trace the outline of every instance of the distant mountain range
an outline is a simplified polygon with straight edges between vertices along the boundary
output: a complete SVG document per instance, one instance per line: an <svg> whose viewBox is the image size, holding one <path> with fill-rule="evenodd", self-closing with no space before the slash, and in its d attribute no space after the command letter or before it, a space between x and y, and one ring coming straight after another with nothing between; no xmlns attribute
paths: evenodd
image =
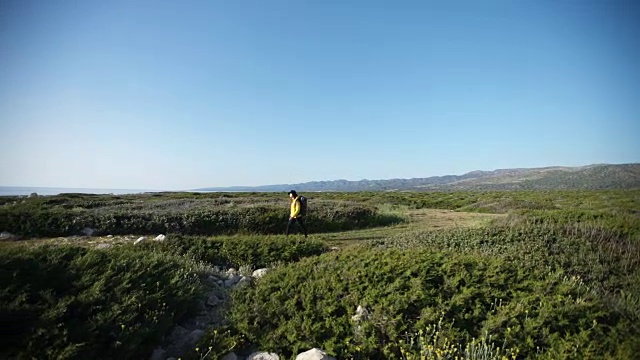
<svg viewBox="0 0 640 360"><path fill-rule="evenodd" d="M461 175L450 175L408 179L369 180L351 181L345 180L317 181L295 184L268 185L251 187L242 186L202 188L194 191L221 191L238 192L243 191L266 192L283 192L293 189L300 191L415 191L512 190L579 189L613 189L640 188L640 164L600 164L577 167L554 167L503 169L491 171L474 171Z"/></svg>

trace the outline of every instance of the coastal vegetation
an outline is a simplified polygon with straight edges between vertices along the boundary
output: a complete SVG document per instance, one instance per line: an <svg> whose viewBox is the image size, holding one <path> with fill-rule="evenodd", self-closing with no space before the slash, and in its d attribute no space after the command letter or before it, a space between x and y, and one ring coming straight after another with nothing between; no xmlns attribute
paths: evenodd
<svg viewBox="0 0 640 360"><path fill-rule="evenodd" d="M11 358L108 358L131 359L148 357L169 336L173 327L200 312L198 302L212 290L211 277L231 267L249 273L263 267L271 271L246 285L226 289L219 320L207 327L195 345L180 355L184 359L217 359L232 351L241 355L256 349L274 352L287 359L315 346L340 359L484 359L633 358L640 350L640 190L566 190L558 191L308 193L310 238L294 235L284 238L288 203L286 197L273 193L169 193L115 196L76 194L32 198L0 197L0 230L12 233L19 239L0 243L0 316L7 327L0 356ZM147 240L134 244L135 237L165 234L163 241ZM82 233L90 227L92 237Z"/></svg>

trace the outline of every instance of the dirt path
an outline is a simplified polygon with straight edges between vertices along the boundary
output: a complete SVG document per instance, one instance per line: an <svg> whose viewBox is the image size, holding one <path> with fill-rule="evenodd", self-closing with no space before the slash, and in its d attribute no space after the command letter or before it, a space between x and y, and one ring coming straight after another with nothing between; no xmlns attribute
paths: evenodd
<svg viewBox="0 0 640 360"><path fill-rule="evenodd" d="M409 231L446 229L459 227L470 228L486 226L493 220L507 215L466 212L458 212L450 210L434 209L400 210L400 215L408 220L403 223L391 226L332 233L323 233L313 234L313 229L310 229L312 233L311 237L327 242L331 246L343 247L357 244L362 241L382 239ZM96 247L127 243L133 243L141 235L118 235L114 236L78 236L26 239L14 243L29 243L29 245L54 244L66 244ZM152 241L154 236L146 235L144 241Z"/></svg>

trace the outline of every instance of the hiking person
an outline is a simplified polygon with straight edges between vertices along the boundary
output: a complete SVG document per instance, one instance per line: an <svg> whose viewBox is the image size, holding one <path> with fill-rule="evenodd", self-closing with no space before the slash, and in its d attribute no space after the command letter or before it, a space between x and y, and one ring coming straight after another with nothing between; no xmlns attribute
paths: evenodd
<svg viewBox="0 0 640 360"><path fill-rule="evenodd" d="M305 224L305 219L307 207L307 199L303 196L298 195L295 190L291 190L288 194L290 199L290 215L286 231L287 238L291 229L292 224L297 223L299 227L303 230L306 239L308 233L307 228Z"/></svg>

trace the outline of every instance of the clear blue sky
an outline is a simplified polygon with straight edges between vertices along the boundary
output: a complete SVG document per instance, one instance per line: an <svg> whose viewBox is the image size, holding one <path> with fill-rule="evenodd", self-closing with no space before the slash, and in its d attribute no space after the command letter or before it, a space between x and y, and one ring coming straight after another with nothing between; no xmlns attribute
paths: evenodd
<svg viewBox="0 0 640 360"><path fill-rule="evenodd" d="M343 179L348 180L423 177L500 168L640 162L640 1L199 1L60 1L2 0L0 8L0 185L161 189L188 189L207 186L252 185Z"/></svg>

